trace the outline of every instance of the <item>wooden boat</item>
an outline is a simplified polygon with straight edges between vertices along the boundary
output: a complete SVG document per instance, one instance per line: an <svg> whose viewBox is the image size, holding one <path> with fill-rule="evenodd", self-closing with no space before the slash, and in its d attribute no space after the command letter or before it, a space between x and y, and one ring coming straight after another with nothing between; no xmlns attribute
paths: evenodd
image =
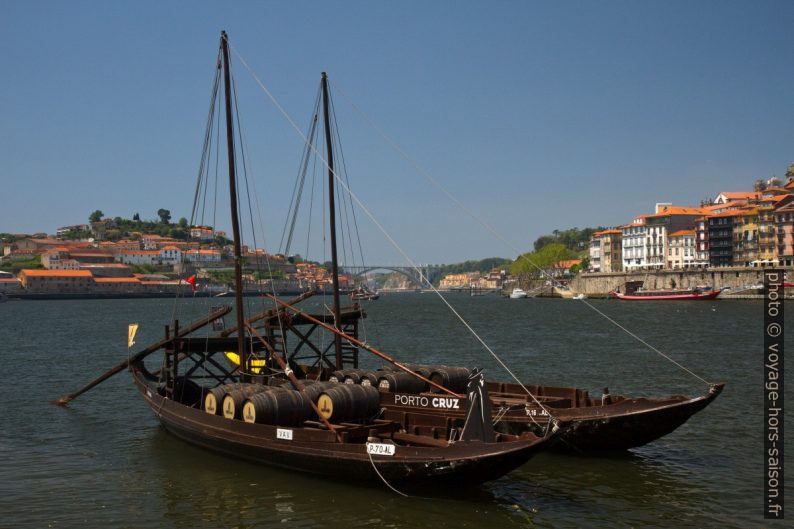
<svg viewBox="0 0 794 529"><path fill-rule="evenodd" d="M610 292L610 295L622 300L639 301L687 300L704 300L715 299L722 291L713 289L709 286L700 286L693 289L677 289L644 290L641 288L637 288L636 285L627 283L625 293L614 291ZM638 284L641 282L634 282Z"/></svg>
<svg viewBox="0 0 794 529"><path fill-rule="evenodd" d="M276 306L246 320L242 302L242 257L237 198L234 137L228 41L224 31L221 41L208 128L214 121L215 98L219 98L221 76L225 103L231 218L234 237L236 325L215 336L196 334L210 324L220 329L223 315L232 311L228 306L182 329L176 320L167 328L163 340L144 349L79 390L55 402L62 405L128 366L137 389L165 428L182 440L223 453L301 472L320 474L339 479L380 480L390 483L442 482L466 486L494 479L525 463L531 456L552 442L556 434L551 426L541 437L529 431L518 435L494 431L490 418L490 399L481 373L474 373L467 383L467 416L456 417L425 413L420 410L384 414L377 389L343 384L312 385L295 377L292 360L279 353L272 327L266 340L257 330L260 320L289 322L284 311ZM342 311L339 304L338 271L335 243L333 184L334 177L329 126L327 80L323 73L322 84L328 152L334 300L334 313L317 315L343 328L350 320L355 331L361 310ZM343 347L337 335L334 354L336 365L357 364L357 351ZM291 387L274 386L272 373L260 374L265 367L264 358L271 372L276 364L280 378ZM158 371L152 371L146 364L147 356L162 350ZM306 292L291 302L296 303L312 295ZM229 366L228 359L237 357L239 366ZM450 391L425 379L430 385L443 392Z"/></svg>
<svg viewBox="0 0 794 529"><path fill-rule="evenodd" d="M380 295L377 291L371 291L367 286L363 286L355 289L348 293L348 297L353 301L370 300L375 300L379 299Z"/></svg>
<svg viewBox="0 0 794 529"><path fill-rule="evenodd" d="M485 386L489 393L494 426L497 431L513 435L523 435L529 432L541 435L556 421L559 431L559 440L551 448L562 451L591 451L624 450L642 446L672 432L686 422L690 417L710 404L723 390L724 384L712 384L706 393L693 397L679 395L657 398L639 398L610 394L606 387L600 396L590 397L588 391L580 388L551 386L488 381ZM324 380L332 379L351 384L370 384L379 386L382 407L390 412L417 412L461 419L468 407L465 395L450 396L431 392L434 388L401 375L401 381L407 383L404 389L379 383L388 374L396 372L394 366L388 364L376 371L360 369L356 365L351 369L337 369L332 362L307 364L305 348L311 347L311 332L318 327L344 335L351 345L381 355L378 350L358 339L357 319L365 316L359 307L343 311L344 332L330 327L331 318L310 315L292 305L284 305L294 314L286 324L282 318L271 316L262 320L265 335L282 346L287 357L297 365L302 376ZM458 373L457 380L443 385L454 392L463 392L464 368L428 365L407 365L406 367L430 380L440 382L450 379L441 373L447 369ZM321 351L323 358L328 358L327 351ZM291 335L295 336L294 341L286 338Z"/></svg>
<svg viewBox="0 0 794 529"><path fill-rule="evenodd" d="M716 298L720 294L721 290L714 290L706 292L685 291L663 290L657 291L639 291L632 294L625 294L615 291L609 293L618 299L634 301L654 301L677 300L707 300Z"/></svg>

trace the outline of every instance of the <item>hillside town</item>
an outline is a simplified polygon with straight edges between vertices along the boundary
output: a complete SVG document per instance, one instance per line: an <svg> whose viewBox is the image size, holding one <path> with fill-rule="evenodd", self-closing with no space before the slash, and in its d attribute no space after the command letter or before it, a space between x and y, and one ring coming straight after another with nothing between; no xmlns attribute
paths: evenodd
<svg viewBox="0 0 794 529"><path fill-rule="evenodd" d="M794 266L794 163L788 168L785 184L775 177L756 181L752 191L724 191L696 206L680 206L669 203L657 203L652 213L636 215L629 223L593 232L586 249L542 265L544 278L558 278L564 283L580 272L587 275L665 271L694 271ZM206 295L221 295L231 290L232 248L224 233L209 226L187 226L181 219L182 238L135 230L124 231L114 220L93 217L90 223L59 227L54 234L14 235L11 241L1 242L0 293L40 296L63 294L111 296L118 295L158 296L199 291ZM275 289L280 292L323 291L332 281L326 266L279 254L269 255L262 249L243 246L245 290ZM490 267L489 271L466 271L439 276L438 287L443 290L498 290L516 280L508 265ZM417 288L403 277L391 283L399 290ZM339 286L350 289L355 279L342 273Z"/></svg>
<svg viewBox="0 0 794 529"><path fill-rule="evenodd" d="M774 177L766 181L757 181L752 191L724 191L697 207L677 206L670 203L657 203L653 213L639 215L626 224L594 233L590 241L588 273L605 273L662 270L682 270L724 267L791 267L794 263L794 163L786 172L787 182L783 184Z"/></svg>
<svg viewBox="0 0 794 529"><path fill-rule="evenodd" d="M224 233L207 226L192 226L185 240L137 231L124 233L122 238L106 240L108 230L114 228L112 220L98 220L89 224L59 227L54 237L41 234L33 236L17 235L11 243L3 243L0 264L7 270L19 269L16 274L11 271L0 271L0 292L7 295L23 293L42 296L60 294L93 295L132 295L151 296L194 292L200 284L202 293L221 294L230 289L233 266L232 249ZM259 289L272 286L275 281L279 291L322 290L331 282L330 273L318 263L300 262L282 255L266 255L262 249L243 246L244 288ZM66 237L76 232L91 235L83 239L71 239ZM344 275L339 279L342 286L347 287L350 278Z"/></svg>

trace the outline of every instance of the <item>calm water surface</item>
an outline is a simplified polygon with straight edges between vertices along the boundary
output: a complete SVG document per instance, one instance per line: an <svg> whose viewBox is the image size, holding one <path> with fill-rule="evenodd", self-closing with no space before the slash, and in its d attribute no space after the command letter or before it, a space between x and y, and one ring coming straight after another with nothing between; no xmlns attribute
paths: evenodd
<svg viewBox="0 0 794 529"><path fill-rule="evenodd" d="M784 527L761 518L762 474L761 390L762 362L762 311L761 302L721 301L630 304L613 301L589 301L594 305L707 380L728 382L725 391L714 403L674 433L650 445L621 454L598 457L541 454L510 475L472 490L425 493L433 497L400 497L380 485L366 485L293 475L195 448L167 434L134 389L128 372L122 373L73 402L67 410L47 403L76 388L126 356L126 325L140 322L139 347L159 339L176 310L182 323L204 315L217 300L187 300L176 306L173 300L92 300L88 301L16 301L0 304L0 359L6 375L0 442L0 527L646 527ZM450 301L523 381L580 386L597 395L607 385L612 393L653 396L705 393L707 387L617 329L582 303L568 300L509 300L491 296L451 295ZM507 378L494 360L432 294L393 294L367 304L366 340L405 361L438 362L484 367L492 377ZM787 341L791 345L794 311L789 309ZM366 357L365 367L377 367L379 363Z"/></svg>

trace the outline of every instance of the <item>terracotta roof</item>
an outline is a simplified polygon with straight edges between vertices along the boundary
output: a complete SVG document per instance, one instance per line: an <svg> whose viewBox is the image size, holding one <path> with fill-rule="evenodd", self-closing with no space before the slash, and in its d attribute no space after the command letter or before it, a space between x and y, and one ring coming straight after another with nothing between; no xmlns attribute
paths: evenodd
<svg viewBox="0 0 794 529"><path fill-rule="evenodd" d="M689 230L683 229L685 230L679 230L675 232L669 234L668 237L674 237L685 236L689 235L692 236L696 235L694 230Z"/></svg>
<svg viewBox="0 0 794 529"><path fill-rule="evenodd" d="M164 247L160 249L162 250L178 250L180 249L175 246L171 245L167 246Z"/></svg>
<svg viewBox="0 0 794 529"><path fill-rule="evenodd" d="M652 218L657 218L669 216L674 215L702 215L704 212L702 208L689 207L673 206L664 206L660 212L656 214L651 215L647 215L647 217Z"/></svg>
<svg viewBox="0 0 794 529"><path fill-rule="evenodd" d="M139 284L140 280L135 277L120 277L118 278L95 278L95 283L130 283Z"/></svg>
<svg viewBox="0 0 794 529"><path fill-rule="evenodd" d="M758 198L759 193L754 191L742 191L740 192L720 192L718 196L721 195L730 200L745 199L745 200L750 199Z"/></svg>
<svg viewBox="0 0 794 529"><path fill-rule="evenodd" d="M712 218L721 217L733 217L738 216L742 214L742 210L737 209L733 209L731 210L725 211L718 213L709 214L708 217Z"/></svg>
<svg viewBox="0 0 794 529"><path fill-rule="evenodd" d="M582 260L583 259L570 259L568 260L562 260L557 262L554 266L556 268L563 268L567 269L575 265L581 264Z"/></svg>
<svg viewBox="0 0 794 529"><path fill-rule="evenodd" d="M87 270L44 270L22 269L19 276L24 275L27 277L84 277L89 278L93 277L92 273Z"/></svg>
<svg viewBox="0 0 794 529"><path fill-rule="evenodd" d="M118 254L127 255L160 255L160 250L121 250Z"/></svg>

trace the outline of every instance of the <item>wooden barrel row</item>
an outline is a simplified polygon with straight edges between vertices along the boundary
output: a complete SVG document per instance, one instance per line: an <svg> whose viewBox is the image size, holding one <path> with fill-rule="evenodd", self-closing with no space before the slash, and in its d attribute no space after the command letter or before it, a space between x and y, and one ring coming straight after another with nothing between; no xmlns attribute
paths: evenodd
<svg viewBox="0 0 794 529"><path fill-rule="evenodd" d="M463 393L467 390L468 378L471 372L469 368L439 365L409 364L404 364L408 369L423 376L424 377L457 393ZM440 392L437 388L431 386L429 389L433 392ZM413 392L410 390L406 389L397 391L401 392Z"/></svg>
<svg viewBox="0 0 794 529"><path fill-rule="evenodd" d="M229 419L241 419L247 422L268 424L278 426L297 426L309 419L315 418L316 414L310 403L315 402L325 418L337 422L361 421L376 416L380 411L380 403L379 392L375 387L331 382L321 382L306 380L304 393L284 387L255 384L226 384L207 390L204 401L204 412L215 415L220 414Z"/></svg>

